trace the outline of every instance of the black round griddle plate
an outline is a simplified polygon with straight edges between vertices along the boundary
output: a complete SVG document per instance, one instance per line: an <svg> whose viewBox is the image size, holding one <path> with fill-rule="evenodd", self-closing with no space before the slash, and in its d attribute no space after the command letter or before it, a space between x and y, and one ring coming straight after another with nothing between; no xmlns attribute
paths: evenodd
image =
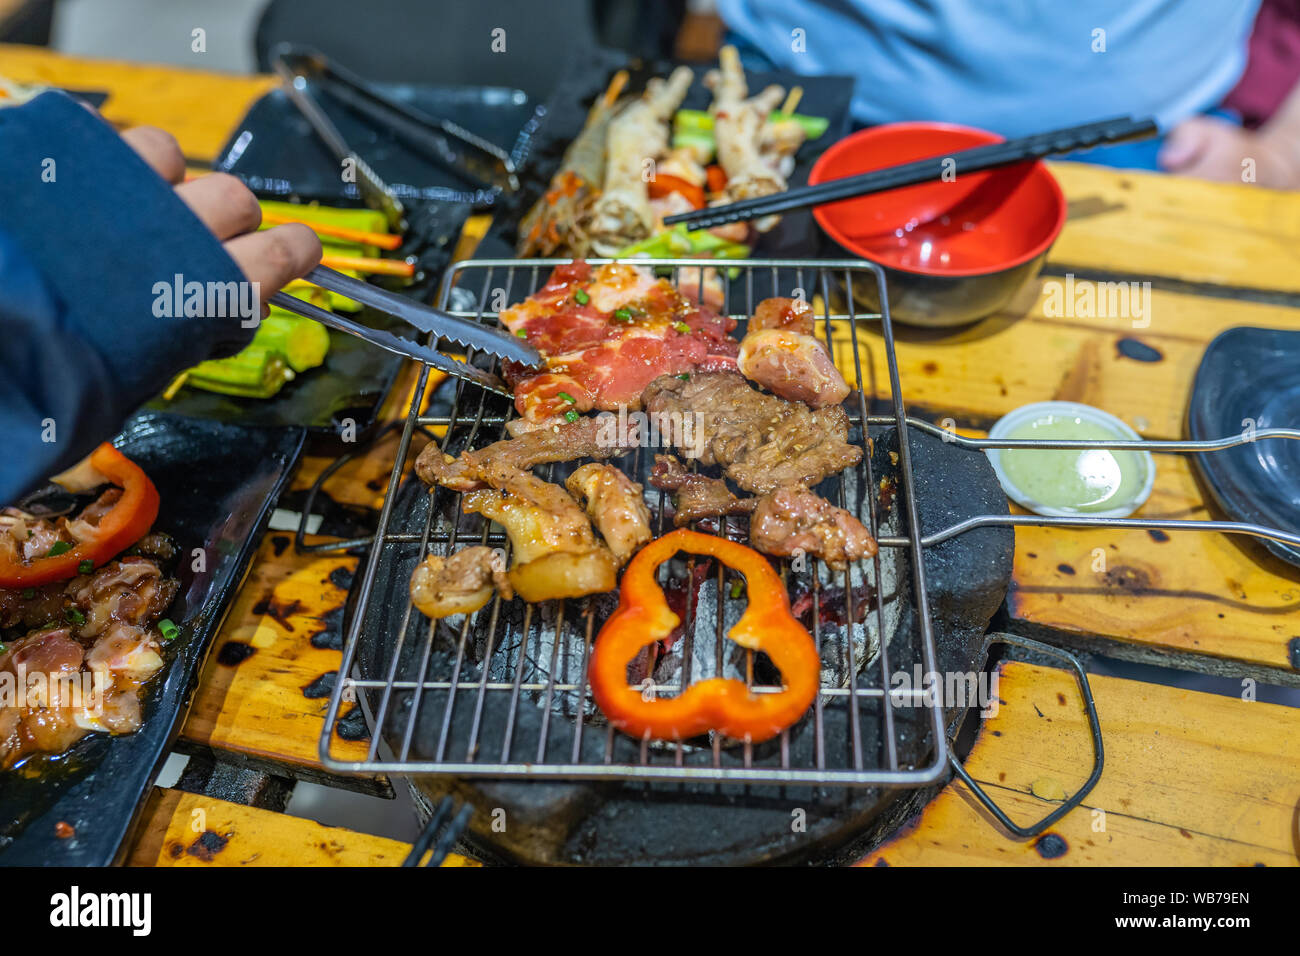
<svg viewBox="0 0 1300 956"><path fill-rule="evenodd" d="M1208 345L1196 376L1188 413L1189 437L1194 440L1209 440L1240 434L1249 429L1300 427L1300 331L1239 327L1223 332ZM1289 531L1300 530L1300 441L1276 439L1253 442L1242 446L1192 457L1219 507L1232 519ZM1264 547L1283 560L1300 568L1300 549L1282 542L1263 541Z"/></svg>

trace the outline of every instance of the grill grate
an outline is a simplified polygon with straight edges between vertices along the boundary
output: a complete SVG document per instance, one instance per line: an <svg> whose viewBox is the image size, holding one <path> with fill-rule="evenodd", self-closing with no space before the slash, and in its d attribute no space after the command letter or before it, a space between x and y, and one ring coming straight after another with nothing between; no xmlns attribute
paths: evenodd
<svg viewBox="0 0 1300 956"><path fill-rule="evenodd" d="M446 554L465 544L509 545L503 533L477 517L461 515L459 494L438 487L429 495L410 473L415 434L439 434L443 450L454 454L499 440L513 411L506 400L458 380L447 410L423 413L430 368L421 369L346 636L340 673L354 675L363 638L385 647L388 656L374 674L337 682L330 699L319 747L324 765L335 771L573 780L585 779L910 787L925 786L944 777L950 757L939 695L891 686L891 674L938 671L922 550L976 527L1028 525L1162 528L1234 532L1300 543L1300 535L1226 522L985 515L921 536L907 432L911 426L967 447L1130 447L1124 442L995 441L962 438L905 414L882 270L861 260L750 260L728 262L721 311L744 321L768 295L800 296L820 301L819 332L831 349L850 348L856 387L848 405L851 442L897 429L896 498L884 507L872 456L819 486L818 492L864 521L881 546L875 558L845 572L781 563L782 578L811 605L811 631L823 659L822 683L810 714L766 745L725 744L718 738L668 744L631 741L598 718L584 674L592 643L613 604L592 598L534 605L496 600L454 625L431 622L411 606L403 573L392 593L375 593L381 563L401 561L408 572L431 549ZM655 692L670 695L696 680L724 672L746 678L756 692L769 692L761 660L724 639L744 604L730 596L722 567L695 586L698 570L694 557L666 570L665 587L684 590L686 626L663 671L654 671ZM559 260L460 261L450 269L439 305L454 314L484 322L540 287ZM366 760L342 760L331 754L332 728L351 693L368 706L372 736ZM868 414L858 323L879 323L890 396L884 414ZM692 281L703 299L705 260L647 260L679 286ZM1154 452L1211 451L1241 443L1234 438L1215 442L1141 442ZM640 447L614 463L644 484L654 452ZM375 609L390 601L405 605L381 633L364 633ZM669 530L664 493L649 501L658 534ZM709 531L739 538L740 527L722 518ZM560 481L571 464L537 468L540 476ZM1300 432L1275 428L1266 437L1300 438ZM491 369L488 357L470 354L468 361Z"/></svg>

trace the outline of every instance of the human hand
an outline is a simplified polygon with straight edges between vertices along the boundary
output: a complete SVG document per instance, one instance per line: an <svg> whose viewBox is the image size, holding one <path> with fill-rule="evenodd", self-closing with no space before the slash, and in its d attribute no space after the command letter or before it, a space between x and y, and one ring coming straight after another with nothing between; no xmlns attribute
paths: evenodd
<svg viewBox="0 0 1300 956"><path fill-rule="evenodd" d="M1215 116L1195 116L1181 123L1170 132L1158 155L1158 164L1167 172L1221 182L1254 182L1270 188L1285 189L1300 188L1300 155L1266 130L1251 131Z"/></svg>
<svg viewBox="0 0 1300 956"><path fill-rule="evenodd" d="M292 280L304 275L321 261L322 251L319 239L309 227L299 224L285 224L258 232L262 217L261 208L252 192L236 177L223 173L212 173L184 183L185 163L178 143L171 135L156 127L136 127L125 132L122 137L162 178L173 185L178 196L217 238L248 280L258 284L263 306L268 297Z"/></svg>

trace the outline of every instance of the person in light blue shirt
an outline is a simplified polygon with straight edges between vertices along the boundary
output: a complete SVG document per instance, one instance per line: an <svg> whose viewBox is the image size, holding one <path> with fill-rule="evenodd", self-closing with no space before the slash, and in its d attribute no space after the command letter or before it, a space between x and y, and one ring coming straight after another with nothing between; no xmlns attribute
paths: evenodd
<svg viewBox="0 0 1300 956"><path fill-rule="evenodd" d="M748 65L811 74L851 75L857 81L852 106L854 120L865 125L908 120L946 121L980 127L1012 137L1119 115L1152 116L1171 138L1095 149L1076 158L1138 168L1205 166L1207 153L1222 176L1201 169L1185 170L1212 178L1240 178L1239 154L1257 153L1260 183L1282 186L1300 185L1300 139L1295 128L1245 131L1233 123L1206 119L1243 74L1250 32L1260 0L717 0L718 9ZM1289 114L1300 114L1294 93Z"/></svg>

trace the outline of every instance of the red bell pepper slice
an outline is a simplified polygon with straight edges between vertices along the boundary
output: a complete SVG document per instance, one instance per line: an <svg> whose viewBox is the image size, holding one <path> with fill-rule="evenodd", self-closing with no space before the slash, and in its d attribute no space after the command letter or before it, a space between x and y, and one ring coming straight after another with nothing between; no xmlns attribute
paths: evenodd
<svg viewBox="0 0 1300 956"><path fill-rule="evenodd" d="M37 558L29 563L23 561L17 552L0 556L0 588L33 587L72 577L78 573L82 562L89 561L95 566L101 565L132 545L149 531L157 517L160 501L156 487L142 470L109 443L103 443L91 454L87 462L89 476L96 484L111 483L123 489L121 497L93 528L91 533L61 554ZM87 472L79 467L79 477Z"/></svg>
<svg viewBox="0 0 1300 956"><path fill-rule="evenodd" d="M650 542L634 557L624 574L618 608L600 630L590 658L589 674L594 700L615 728L638 739L681 740L715 729L729 737L757 743L772 738L805 714L818 692L820 659L810 634L792 615L784 585L765 557L743 544L681 528ZM627 685L627 665L644 646L666 638L681 621L670 609L656 578L657 568L679 551L709 555L745 575L748 606L727 636L744 648L765 652L781 673L784 688L780 692L755 694L739 679L714 677L691 684L673 699L646 699L641 689Z"/></svg>

